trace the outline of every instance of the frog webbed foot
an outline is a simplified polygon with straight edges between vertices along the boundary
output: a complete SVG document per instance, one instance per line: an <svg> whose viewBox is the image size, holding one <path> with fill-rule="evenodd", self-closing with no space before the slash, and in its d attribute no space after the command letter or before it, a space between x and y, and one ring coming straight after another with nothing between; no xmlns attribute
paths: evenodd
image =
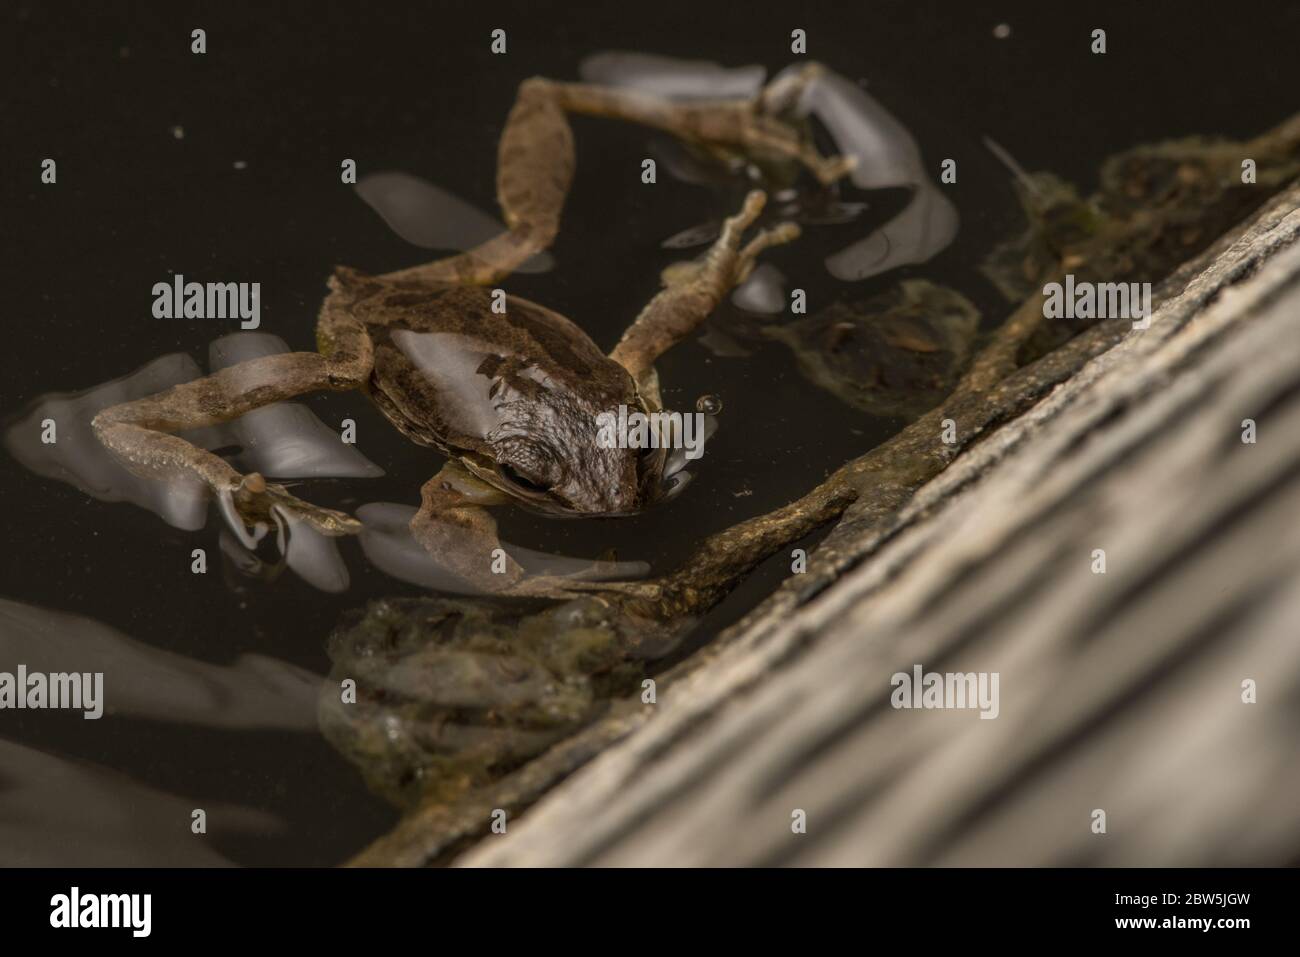
<svg viewBox="0 0 1300 957"><path fill-rule="evenodd" d="M799 162L809 170L823 186L830 186L856 168L857 158L851 155L822 156L813 142L810 130L800 106L807 90L826 70L821 64L811 63L797 70L787 71L770 82L758 93L753 105L756 122L755 145L760 149L766 148Z"/></svg>
<svg viewBox="0 0 1300 957"><path fill-rule="evenodd" d="M247 546L261 537L258 529L269 530L277 525L277 519L305 524L326 536L339 536L358 533L362 527L359 521L346 513L314 505L293 495L284 486L267 482L263 476L255 472L242 477L238 484L218 491L218 499L223 513L230 527Z"/></svg>
<svg viewBox="0 0 1300 957"><path fill-rule="evenodd" d="M700 325L711 314L723 297L751 274L760 253L769 248L792 241L800 235L800 226L787 221L761 230L746 244L742 237L760 216L766 202L766 194L758 189L748 194L741 209L724 221L720 234L708 252L700 260L664 274L665 286L642 311L609 355L630 373L644 394L654 385L651 370L656 359Z"/></svg>

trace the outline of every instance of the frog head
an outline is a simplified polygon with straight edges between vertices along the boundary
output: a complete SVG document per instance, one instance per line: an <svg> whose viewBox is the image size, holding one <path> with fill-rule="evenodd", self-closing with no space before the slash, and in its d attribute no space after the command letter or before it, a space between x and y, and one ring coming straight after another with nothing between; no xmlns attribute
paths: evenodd
<svg viewBox="0 0 1300 957"><path fill-rule="evenodd" d="M679 495L691 477L683 470L703 441L702 435L690 448L682 448L682 428L668 412L651 413L642 403L598 409L576 407L587 403L575 402L528 403L525 416L508 418L486 437L489 454L464 454L460 459L469 470L528 509L554 517L613 517L633 515Z"/></svg>

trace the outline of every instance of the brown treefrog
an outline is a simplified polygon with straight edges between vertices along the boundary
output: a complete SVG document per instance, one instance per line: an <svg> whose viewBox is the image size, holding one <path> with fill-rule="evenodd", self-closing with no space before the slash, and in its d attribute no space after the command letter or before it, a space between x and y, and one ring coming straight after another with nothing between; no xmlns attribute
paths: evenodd
<svg viewBox="0 0 1300 957"><path fill-rule="evenodd" d="M798 236L796 225L785 222L742 239L763 208L765 193L753 190L702 259L685 269L675 269L608 356L571 321L533 302L506 296L504 313L493 310L493 285L552 243L575 168L574 146L566 112L611 117L648 125L700 146L800 163L826 185L853 169L852 158L820 156L795 107L819 68L812 66L777 79L749 99L678 102L632 90L535 78L522 82L500 139L497 190L508 230L460 255L375 277L341 266L334 271L317 323L318 352L266 356L101 412L93 422L96 435L130 470L154 477L197 475L216 493L232 523L270 529L274 512L333 536L354 533L361 525L350 515L308 504L257 473L241 475L225 460L174 433L228 421L259 407L317 390L362 390L410 440L444 451L449 461L422 489L422 504L410 527L425 549L459 576L488 591L562 595L562 581L527 578L512 559L495 575L490 565L499 545L495 522L483 507L511 503L562 516L616 516L638 512L669 494L663 449L605 448L597 440L596 416L622 406L648 413L661 407L653 362L697 327L733 287L748 276L760 251Z"/></svg>

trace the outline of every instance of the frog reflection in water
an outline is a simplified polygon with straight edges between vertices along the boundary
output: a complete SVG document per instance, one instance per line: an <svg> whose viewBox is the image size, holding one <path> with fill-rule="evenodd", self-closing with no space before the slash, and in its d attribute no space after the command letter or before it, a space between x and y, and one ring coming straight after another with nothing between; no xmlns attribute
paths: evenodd
<svg viewBox="0 0 1300 957"><path fill-rule="evenodd" d="M827 186L852 169L852 158L820 156L795 106L820 69L814 66L772 81L751 99L681 103L624 89L532 79L522 82L499 143L497 191L509 231L457 256L375 277L341 266L334 271L317 323L318 353L293 353L256 359L162 393L106 409L93 420L97 436L134 473L158 477L198 476L215 492L232 524L260 532L273 527L274 512L333 536L355 533L361 524L349 515L307 503L256 473L241 475L223 459L172 434L233 419L256 408L316 390L363 390L398 429L415 442L444 451L449 461L422 489L422 505L410 524L415 538L444 566L485 591L563 596L566 581L528 576L512 559L504 574L491 574L491 557L498 544L495 521L484 507L512 503L560 516L613 516L633 514L669 496L680 478L665 480L665 449L606 448L598 439L597 416L624 406L647 413L662 410L653 361L696 328L730 290L748 276L760 251L796 238L798 227L786 222L742 240L766 202L762 191L752 191L701 261L673 272L607 357L577 325L542 306L509 296L504 314L495 313L487 285L498 282L553 241L574 171L574 146L565 112L617 118L652 126L717 155L740 155L765 166L800 164Z"/></svg>

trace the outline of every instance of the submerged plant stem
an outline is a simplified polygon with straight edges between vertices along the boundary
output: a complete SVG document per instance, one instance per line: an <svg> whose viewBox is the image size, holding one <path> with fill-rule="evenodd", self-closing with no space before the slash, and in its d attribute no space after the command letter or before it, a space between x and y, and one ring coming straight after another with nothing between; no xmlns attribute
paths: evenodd
<svg viewBox="0 0 1300 957"><path fill-rule="evenodd" d="M1028 410L1052 389L1130 333L1131 319L1104 319L1038 359L1020 367L1018 357L1043 320L1042 284L1063 279L1066 270L1058 263L1039 277L1038 290L1015 309L976 356L949 397L886 442L845 464L800 499L707 537L677 570L652 581L601 588L601 596L614 609L659 628L688 625L718 602L764 559L830 522L852 523L855 540L892 533L891 525L915 492L994 428ZM361 866L420 866L445 862L484 832L494 808L519 813L568 775L644 723L652 709L631 698L615 702L604 717L480 793L473 793L450 805L427 800L349 863ZM1185 297L1189 282L1211 267L1246 226L1230 231L1204 252L1169 273L1152 297L1156 306L1172 297ZM1293 155L1300 145L1299 113L1247 145L1261 155ZM1096 236L1097 249L1112 250L1140 240L1162 224L1159 210ZM837 548L826 558L812 554L801 601L833 580L854 557ZM659 677L660 689L676 683L706 664L718 652L715 642ZM1254 261L1245 256L1230 276L1222 270L1192 297L1202 304L1214 298L1224 286L1251 269ZM941 440L945 418L956 424L955 442ZM1294 208L1296 190L1280 199Z"/></svg>

